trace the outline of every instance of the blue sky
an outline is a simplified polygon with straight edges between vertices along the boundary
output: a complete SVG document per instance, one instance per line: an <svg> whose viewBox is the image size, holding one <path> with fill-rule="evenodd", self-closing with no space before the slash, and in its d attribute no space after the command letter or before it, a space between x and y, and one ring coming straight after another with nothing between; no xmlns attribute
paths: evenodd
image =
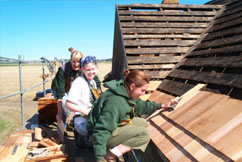
<svg viewBox="0 0 242 162"><path fill-rule="evenodd" d="M18 59L18 55L23 55L24 60L38 60L43 56L51 60L52 60L56 57L60 59L68 59L70 55L68 51L69 47L82 51L84 55L93 55L100 59L112 58L113 43L115 12L115 3L120 4L143 3L159 4L163 0L0 0L0 56L14 59ZM204 4L210 0L179 0L179 4Z"/></svg>

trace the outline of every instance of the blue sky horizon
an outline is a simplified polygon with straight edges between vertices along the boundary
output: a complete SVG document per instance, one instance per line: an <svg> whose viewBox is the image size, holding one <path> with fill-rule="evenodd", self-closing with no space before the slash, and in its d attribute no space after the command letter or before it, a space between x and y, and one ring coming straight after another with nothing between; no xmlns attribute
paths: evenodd
<svg viewBox="0 0 242 162"><path fill-rule="evenodd" d="M114 23L115 21L115 4L128 4L137 3L160 4L163 0L68 0L0 0L0 18L1 22L0 27L0 56L18 60L18 55L22 55L25 60L38 60L42 57L52 60L55 58L62 59L69 59L70 53L67 49L70 47L83 52L84 56L91 55L95 56L99 59L105 59L112 58L113 52ZM204 4L210 0L179 0L179 4Z"/></svg>

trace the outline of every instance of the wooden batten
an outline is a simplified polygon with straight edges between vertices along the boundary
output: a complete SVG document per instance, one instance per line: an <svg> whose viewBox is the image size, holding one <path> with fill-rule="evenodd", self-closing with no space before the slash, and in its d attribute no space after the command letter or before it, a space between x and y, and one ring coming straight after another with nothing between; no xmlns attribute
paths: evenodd
<svg viewBox="0 0 242 162"><path fill-rule="evenodd" d="M147 76L152 80L157 80L162 81L170 72L196 42L208 25L213 19L222 6L216 5L180 5L173 1L172 4L140 4L120 5L116 5L115 32L114 41L113 56L112 79L119 79L123 77L122 70L126 68L130 70L139 70L144 71Z"/></svg>
<svg viewBox="0 0 242 162"><path fill-rule="evenodd" d="M162 0L162 4L179 4L179 1L177 0Z"/></svg>

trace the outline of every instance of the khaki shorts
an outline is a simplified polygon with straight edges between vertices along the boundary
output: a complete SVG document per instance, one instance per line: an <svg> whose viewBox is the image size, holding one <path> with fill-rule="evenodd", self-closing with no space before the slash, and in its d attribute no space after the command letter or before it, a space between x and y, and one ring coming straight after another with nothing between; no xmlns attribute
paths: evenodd
<svg viewBox="0 0 242 162"><path fill-rule="evenodd" d="M114 130L113 132L108 139L107 143L107 147L110 148L112 148L119 145L120 144L130 147L133 149L140 149L143 151L145 151L150 139L150 133L147 127L147 123L145 119L137 117L136 117L132 119L132 124L128 124L123 126L121 126Z"/></svg>

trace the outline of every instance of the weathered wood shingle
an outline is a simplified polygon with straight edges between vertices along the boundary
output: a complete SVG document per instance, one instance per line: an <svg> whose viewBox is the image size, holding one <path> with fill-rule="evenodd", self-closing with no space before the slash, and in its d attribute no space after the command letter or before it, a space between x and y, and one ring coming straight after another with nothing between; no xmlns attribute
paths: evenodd
<svg viewBox="0 0 242 162"><path fill-rule="evenodd" d="M173 67L181 60L191 47L195 44L197 40L207 27L221 8L223 6L215 5L180 5L174 4L170 5L164 4L133 4L129 5L116 5L115 31L112 74L112 79L117 79L122 78L122 73L123 69L127 69L131 70L138 69L143 71L153 80L160 80L164 79Z"/></svg>
<svg viewBox="0 0 242 162"><path fill-rule="evenodd" d="M242 89L241 82L242 84L242 18L241 20L242 12L242 1L232 0L231 3L227 4L224 10L212 23L208 30L200 37L204 38L196 45L195 45L191 51L187 53L185 57L169 75L159 87L158 90L171 94L174 96L179 96L183 94L198 83L206 83L208 89L216 90L221 93L229 95L232 97L239 98L241 99ZM165 88L165 87L169 86L169 89Z"/></svg>

